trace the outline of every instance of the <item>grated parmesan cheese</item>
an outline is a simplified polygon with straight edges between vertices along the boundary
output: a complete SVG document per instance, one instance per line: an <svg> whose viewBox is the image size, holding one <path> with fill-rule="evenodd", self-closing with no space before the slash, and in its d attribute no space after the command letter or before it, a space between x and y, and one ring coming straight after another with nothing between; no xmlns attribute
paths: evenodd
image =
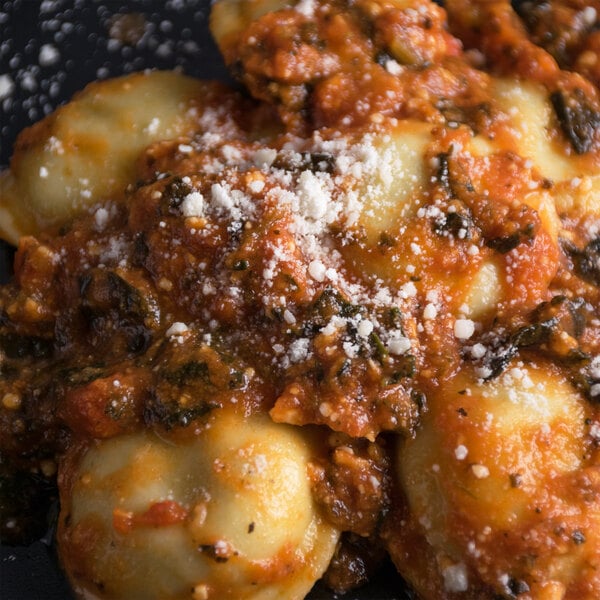
<svg viewBox="0 0 600 600"><path fill-rule="evenodd" d="M467 457L468 453L468 449L463 444L459 444L455 449L454 453L457 460L463 460Z"/></svg>
<svg viewBox="0 0 600 600"><path fill-rule="evenodd" d="M451 565L442 570L442 574L444 582L444 589L448 592L455 593L468 591L468 575L466 567L463 563L456 563L458 564Z"/></svg>
<svg viewBox="0 0 600 600"><path fill-rule="evenodd" d="M166 336L170 338L174 337L179 336L189 331L188 327L185 323L181 322L175 322L168 328L166 332Z"/></svg>
<svg viewBox="0 0 600 600"><path fill-rule="evenodd" d="M204 198L202 194L196 190L186 195L181 205L182 214L187 217L200 217L204 215Z"/></svg>
<svg viewBox="0 0 600 600"><path fill-rule="evenodd" d="M469 319L456 319L454 326L454 334L456 338L461 339L469 339L474 333L475 329L475 325L473 321Z"/></svg>

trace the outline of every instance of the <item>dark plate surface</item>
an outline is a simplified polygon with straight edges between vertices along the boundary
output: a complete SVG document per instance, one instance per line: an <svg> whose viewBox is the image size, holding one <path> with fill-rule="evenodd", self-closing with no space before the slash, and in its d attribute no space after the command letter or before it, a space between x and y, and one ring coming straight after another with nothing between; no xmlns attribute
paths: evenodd
<svg viewBox="0 0 600 600"><path fill-rule="evenodd" d="M187 74L204 78L228 80L223 63L208 32L209 0L0 0L0 168L7 166L17 133L50 112L91 81L151 68L180 68ZM71 595L56 561L51 534L28 547L0 547L0 599L5 600L69 600ZM410 597L394 568L387 564L373 582L364 588L343 596L344 600L404 600ZM114 20L125 14L135 14L140 27L138 40L120 40L115 37ZM0 241L0 282L5 282L10 276L13 250ZM330 591L318 587L309 595L312 600L326 600L334 597Z"/></svg>

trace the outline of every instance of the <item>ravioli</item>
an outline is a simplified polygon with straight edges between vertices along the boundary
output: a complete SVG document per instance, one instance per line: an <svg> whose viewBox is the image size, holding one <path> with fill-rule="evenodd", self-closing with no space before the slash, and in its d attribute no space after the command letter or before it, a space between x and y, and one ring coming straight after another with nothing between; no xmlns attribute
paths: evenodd
<svg viewBox="0 0 600 600"><path fill-rule="evenodd" d="M22 133L14 149L10 169L0 177L0 234L15 245L20 236L37 233L42 229L63 224L85 209L102 201L120 199L134 176L137 156L153 141L179 138L182 143L195 133L203 131L211 118L228 120L235 130L233 116L234 105L233 94L226 98L226 91L217 84L198 81L177 73L157 71L126 76L106 82L93 83L67 104L42 121ZM219 109L215 103L216 95L223 103ZM208 116L207 106L213 103L213 112Z"/></svg>
<svg viewBox="0 0 600 600"><path fill-rule="evenodd" d="M544 364L525 364L515 359L497 380L483 383L476 373L463 372L439 395L430 396L431 410L417 437L398 449L400 478L406 491L413 518L422 524L427 539L435 549L440 578L433 586L439 596L446 591L486 594L480 581L507 593L520 582L526 582L533 598L548 593L564 594L573 588L584 597L593 589L598 552L597 530L600 514L594 503L582 505L581 479L591 467L585 457L590 455L592 442L589 436L589 405L552 368Z"/></svg>
<svg viewBox="0 0 600 600"><path fill-rule="evenodd" d="M145 432L113 437L84 449L75 449L66 462L72 466L63 473L61 517L59 523L59 549L76 591L85 597L146 598L253 598L304 597L326 568L334 552L339 533L319 516L312 501L307 473L309 460L318 457L318 445L311 441L311 434L273 423L263 417L246 419L220 413L201 434L190 440L173 441Z"/></svg>

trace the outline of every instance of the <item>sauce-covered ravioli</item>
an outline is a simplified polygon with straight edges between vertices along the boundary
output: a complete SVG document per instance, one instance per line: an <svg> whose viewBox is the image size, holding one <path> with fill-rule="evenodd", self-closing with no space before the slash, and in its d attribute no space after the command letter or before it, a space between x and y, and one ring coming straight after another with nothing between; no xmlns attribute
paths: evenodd
<svg viewBox="0 0 600 600"><path fill-rule="evenodd" d="M220 85L200 81L174 72L156 71L131 75L91 84L71 101L38 123L22 132L17 141L9 170L0 176L0 236L15 244L21 235L38 233L43 228L67 223L85 208L103 200L120 198L128 183L135 180L135 164L140 152L154 141L184 138L204 129L207 123L215 124L218 110L212 111L212 122L207 110L213 96L218 92L220 117L224 118L232 104Z"/></svg>
<svg viewBox="0 0 600 600"><path fill-rule="evenodd" d="M430 399L431 410L416 438L403 446L399 456L399 479L408 499L414 527L421 530L430 545L442 576L437 585L438 593L471 591L470 598L482 592L470 588L470 581L482 581L498 594L507 594L516 588L531 592L531 598L592 598L600 589L600 578L594 574L600 567L600 507L592 438L589 406L564 378L547 366L514 362L499 379L484 383L469 371L461 372L450 385Z"/></svg>
<svg viewBox="0 0 600 600"><path fill-rule="evenodd" d="M353 184L360 201L357 216L345 223L351 234L340 250L348 260L392 287L408 283L424 295L435 287L452 313L462 312L472 319L488 319L500 311L514 310L515 306L529 310L548 299L548 287L558 268L559 246L559 220L552 197L544 187L532 161L506 152L491 139L457 130L446 141L440 141L429 124L414 120L404 120L393 124L385 134L368 135L336 157L338 169ZM536 230L534 235L523 233L523 243L514 243L516 223L524 232Z"/></svg>
<svg viewBox="0 0 600 600"><path fill-rule="evenodd" d="M58 537L59 550L75 590L84 598L163 599L254 598L303 598L330 563L338 538L338 532L320 518L312 501L306 465L316 450L304 431L273 423L263 415L246 420L220 414L211 426L195 438L174 443L149 431L107 439L71 455L61 478L61 513Z"/></svg>

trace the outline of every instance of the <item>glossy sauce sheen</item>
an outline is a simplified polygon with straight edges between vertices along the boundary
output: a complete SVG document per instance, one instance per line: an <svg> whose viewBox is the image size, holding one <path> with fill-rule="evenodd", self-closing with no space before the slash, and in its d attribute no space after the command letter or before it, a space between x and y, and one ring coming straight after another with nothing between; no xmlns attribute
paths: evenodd
<svg viewBox="0 0 600 600"><path fill-rule="evenodd" d="M18 473L58 466L60 554L74 588L82 597L233 598L303 597L319 578L339 592L364 582L387 552L404 578L425 598L595 598L600 592L600 509L598 483L600 364L598 233L599 96L592 70L566 71L593 50L592 13L571 2L559 18L584 19L570 62L553 47L543 49L525 27L541 17L534 12L519 16L506 4L447 2L446 11L428 2L302 2L295 6L222 1L213 7L212 28L225 60L255 99L213 83L199 84L181 75L150 73L92 87L19 138L9 174L3 177L3 235L18 240L14 280L0 290L4 362L1 395L2 450ZM72 131L90 131L86 120L99 126L81 151ZM136 110L137 92L159 100L152 112ZM158 567L163 550L180 569L167 576ZM89 170L106 156L105 139L114 144L108 166ZM198 459L199 483L180 465ZM140 142L120 136L124 121ZM115 98L115 116L102 109ZM176 127L159 130L175 115Z"/></svg>

